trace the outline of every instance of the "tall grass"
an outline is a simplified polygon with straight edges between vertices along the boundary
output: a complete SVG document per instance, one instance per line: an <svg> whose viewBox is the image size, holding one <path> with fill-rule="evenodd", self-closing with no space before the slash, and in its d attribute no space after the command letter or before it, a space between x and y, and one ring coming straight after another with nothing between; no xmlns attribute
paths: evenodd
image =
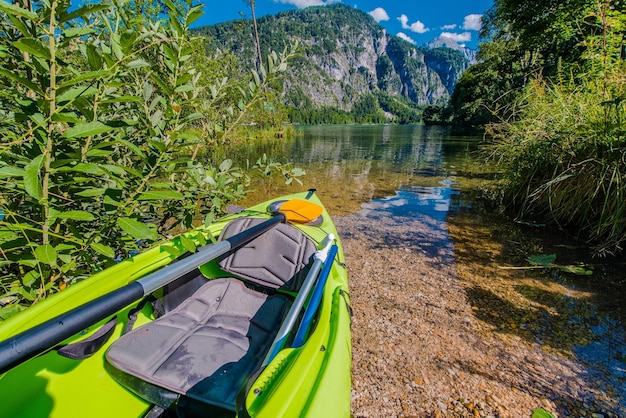
<svg viewBox="0 0 626 418"><path fill-rule="evenodd" d="M575 228L579 235L589 241L598 255L621 251L626 238L626 83L626 69L623 63L609 73L604 73L600 76L580 77L576 80L546 82L538 78L529 84L515 114L515 121L505 121L487 128L494 140L491 157L497 160L508 172L503 191L505 202L519 210L519 217L535 216L547 218L561 225Z"/></svg>

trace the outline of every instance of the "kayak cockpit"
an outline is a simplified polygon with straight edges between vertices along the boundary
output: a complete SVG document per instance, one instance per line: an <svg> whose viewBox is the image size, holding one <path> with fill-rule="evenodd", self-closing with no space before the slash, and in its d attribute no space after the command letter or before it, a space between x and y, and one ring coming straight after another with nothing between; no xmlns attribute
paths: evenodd
<svg viewBox="0 0 626 418"><path fill-rule="evenodd" d="M164 312L162 316L122 336L110 346L106 354L106 367L110 375L121 384L142 398L165 409L176 409L179 414L212 416L237 412L237 396L246 386L246 382L261 368L282 324L289 312L296 294L300 291L317 248L315 244L299 230L287 224L280 224L241 248L219 259L219 265L227 277L208 280L197 271L195 275L185 277L183 283L172 283L159 303ZM264 220L254 218L240 218L226 225L219 239L225 239Z"/></svg>

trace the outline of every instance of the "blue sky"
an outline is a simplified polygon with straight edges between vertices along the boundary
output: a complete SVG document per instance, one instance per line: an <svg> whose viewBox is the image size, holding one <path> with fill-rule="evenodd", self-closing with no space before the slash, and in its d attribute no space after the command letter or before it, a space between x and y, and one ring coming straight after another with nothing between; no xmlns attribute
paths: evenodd
<svg viewBox="0 0 626 418"><path fill-rule="evenodd" d="M425 43L443 34L468 47L476 48L478 40L478 30L480 26L480 16L493 4L493 0L430 0L426 1L406 0L256 0L256 13L257 17L282 11L313 6L328 5L334 3L342 3L370 14L392 34L397 35L418 45ZM251 17L250 6L243 0L205 0L204 15L193 26L203 26L225 21L241 19L241 12L247 17Z"/></svg>

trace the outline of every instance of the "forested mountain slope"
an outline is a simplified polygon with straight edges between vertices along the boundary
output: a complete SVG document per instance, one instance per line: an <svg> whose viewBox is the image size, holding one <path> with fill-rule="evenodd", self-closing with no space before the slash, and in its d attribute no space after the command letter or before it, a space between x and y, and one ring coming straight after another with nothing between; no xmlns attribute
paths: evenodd
<svg viewBox="0 0 626 418"><path fill-rule="evenodd" d="M297 40L302 47L302 54L291 64L284 81L284 103L298 113L321 108L363 114L377 114L384 119L406 122L419 117L421 108L433 104L443 104L447 102L462 72L470 66L470 61L459 51L449 48L417 47L389 33L369 15L346 5L338 4L330 6L315 7L285 12L257 20L262 55L272 50L281 51L285 45ZM231 51L250 68L255 60L255 45L252 21L240 20L196 29L199 33L208 35L211 40L210 50Z"/></svg>

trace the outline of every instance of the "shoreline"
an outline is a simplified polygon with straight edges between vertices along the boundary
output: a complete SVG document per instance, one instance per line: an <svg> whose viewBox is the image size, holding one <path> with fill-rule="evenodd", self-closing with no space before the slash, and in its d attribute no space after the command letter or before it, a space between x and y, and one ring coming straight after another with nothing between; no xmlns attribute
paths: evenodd
<svg viewBox="0 0 626 418"><path fill-rule="evenodd" d="M614 382L572 357L548 350L541 344L526 340L523 334L510 333L489 319L480 300L492 295L480 283L489 279L474 276L488 273L472 271L473 267L456 262L457 252L481 250L488 263L499 256L498 249L475 249L470 243L452 242L443 222L425 217L417 218L358 213L333 218L341 237L349 271L351 299L354 312L352 332L353 362L352 416L356 418L375 417L530 417L536 408L542 408L558 417L578 416L612 417L626 416L626 403L623 396L615 391Z"/></svg>

